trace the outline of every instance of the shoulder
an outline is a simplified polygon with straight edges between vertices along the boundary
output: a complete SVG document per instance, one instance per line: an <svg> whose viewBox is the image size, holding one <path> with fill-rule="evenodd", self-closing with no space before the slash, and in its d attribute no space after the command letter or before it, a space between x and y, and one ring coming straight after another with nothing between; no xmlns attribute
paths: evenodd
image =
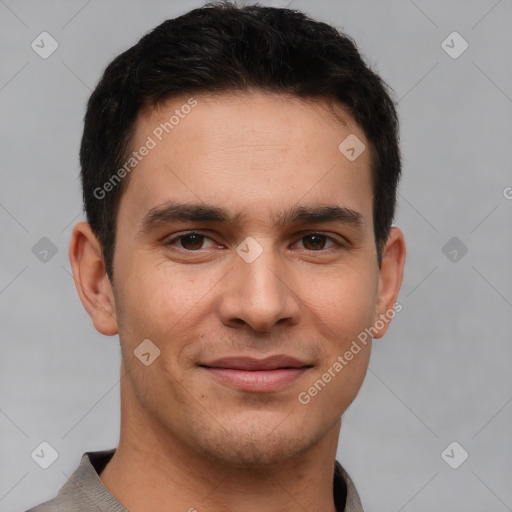
<svg viewBox="0 0 512 512"><path fill-rule="evenodd" d="M80 463L67 481L61 488L55 497L28 510L25 512L89 512L91 508L100 511L116 512L125 510L108 491L103 485L98 475L116 450L110 450L84 453Z"/></svg>
<svg viewBox="0 0 512 512"><path fill-rule="evenodd" d="M63 512L61 506L61 501L58 496L57 497L36 506L26 511L27 512ZM73 509L68 509L71 510Z"/></svg>

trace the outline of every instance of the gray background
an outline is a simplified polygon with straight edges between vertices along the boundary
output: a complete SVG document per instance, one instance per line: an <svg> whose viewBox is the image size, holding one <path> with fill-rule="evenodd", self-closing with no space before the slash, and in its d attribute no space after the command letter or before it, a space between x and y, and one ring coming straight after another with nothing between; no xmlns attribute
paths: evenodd
<svg viewBox="0 0 512 512"><path fill-rule="evenodd" d="M368 374L360 394L345 414L337 456L356 482L366 511L512 511L512 391L511 370L512 289L511 252L512 189L511 156L512 114L512 4L510 0L450 1L297 1L263 1L263 5L292 6L337 26L354 37L365 57L394 89L400 110L404 173L396 222L404 231L409 249L401 300L403 306L385 338L375 342ZM0 264L1 352L0 365L0 511L20 511L54 496L79 462L82 452L115 447L119 436L119 338L98 335L79 300L71 275L67 251L72 225L82 219L77 157L86 101L107 63L151 28L204 2L198 1L0 1L0 103L1 111ZM56 448L59 458L45 471L32 460L31 452L44 440ZM47 59L42 59L29 45L44 30L58 40L59 48ZM469 458L455 470L441 458L442 451L455 440L469 453ZM470 46L455 60L440 45L452 31L458 31ZM41 262L31 249L44 236L56 245L57 253ZM454 235L460 239L456 262L452 246L441 250ZM459 447L449 454L456 462L462 452ZM469 249L462 258L461 243Z"/></svg>

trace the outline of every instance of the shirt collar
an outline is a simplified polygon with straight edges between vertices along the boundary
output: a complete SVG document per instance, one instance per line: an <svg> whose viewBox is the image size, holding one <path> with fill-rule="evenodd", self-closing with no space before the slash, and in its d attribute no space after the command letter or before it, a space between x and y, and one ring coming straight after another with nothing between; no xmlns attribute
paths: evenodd
<svg viewBox="0 0 512 512"><path fill-rule="evenodd" d="M76 496L77 492L81 494L83 501L89 501L99 510L107 512L128 512L108 490L103 484L99 475L116 451L116 447L109 450L86 452L82 455L81 461L79 466L60 490L58 495L72 495ZM335 467L333 483L333 490L335 505L338 512L364 512L361 503L358 493L353 482L348 474L338 461L335 461Z"/></svg>

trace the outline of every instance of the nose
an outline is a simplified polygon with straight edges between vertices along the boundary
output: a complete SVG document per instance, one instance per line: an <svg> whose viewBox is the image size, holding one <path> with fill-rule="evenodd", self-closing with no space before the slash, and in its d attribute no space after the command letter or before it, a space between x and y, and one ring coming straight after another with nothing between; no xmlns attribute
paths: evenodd
<svg viewBox="0 0 512 512"><path fill-rule="evenodd" d="M249 326L256 332L269 332L277 323L294 325L298 323L300 313L299 290L293 270L268 243L265 247L259 239L263 251L252 262L236 255L233 262L234 266L225 280L219 294L218 311L221 322L225 325L231 327Z"/></svg>

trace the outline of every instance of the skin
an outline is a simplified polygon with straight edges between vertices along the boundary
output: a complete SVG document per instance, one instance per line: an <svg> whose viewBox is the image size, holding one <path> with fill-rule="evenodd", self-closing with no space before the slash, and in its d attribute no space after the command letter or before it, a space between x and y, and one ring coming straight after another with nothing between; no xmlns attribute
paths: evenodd
<svg viewBox="0 0 512 512"><path fill-rule="evenodd" d="M250 91L236 94L196 95L197 104L132 171L118 211L113 284L106 277L100 244L87 223L78 223L73 231L69 254L78 293L97 330L106 335L119 334L122 352L121 385L121 437L116 453L99 477L108 489L130 512L204 510L271 511L334 511L332 479L342 414L356 397L368 368L371 341L305 406L297 400L298 393L308 390L366 328L371 326L395 304L402 281L405 253L403 233L392 227L378 267L372 217L373 204L369 144L362 130L340 105L341 123L325 101L310 102L289 96ZM275 354L289 354L313 366L298 379L276 392L254 393L234 389L217 381L198 364L224 356L264 357ZM153 208L170 200L215 205L243 215L234 223L167 222L148 232L140 233L142 219ZM361 227L335 221L280 226L273 223L288 207L334 204L359 212L363 220ZM188 101L188 97L174 98L139 114L132 146L139 148L157 126ZM355 161L348 161L337 146L350 134L355 134L368 148ZM135 347L148 338L160 349L160 356L146 367L133 353ZM248 264L235 250L250 235L264 250L256 260ZM163 244L186 230L200 233L207 238L176 240L172 246ZM316 244L311 232L329 236ZM387 321L375 337L383 337L389 325Z"/></svg>

